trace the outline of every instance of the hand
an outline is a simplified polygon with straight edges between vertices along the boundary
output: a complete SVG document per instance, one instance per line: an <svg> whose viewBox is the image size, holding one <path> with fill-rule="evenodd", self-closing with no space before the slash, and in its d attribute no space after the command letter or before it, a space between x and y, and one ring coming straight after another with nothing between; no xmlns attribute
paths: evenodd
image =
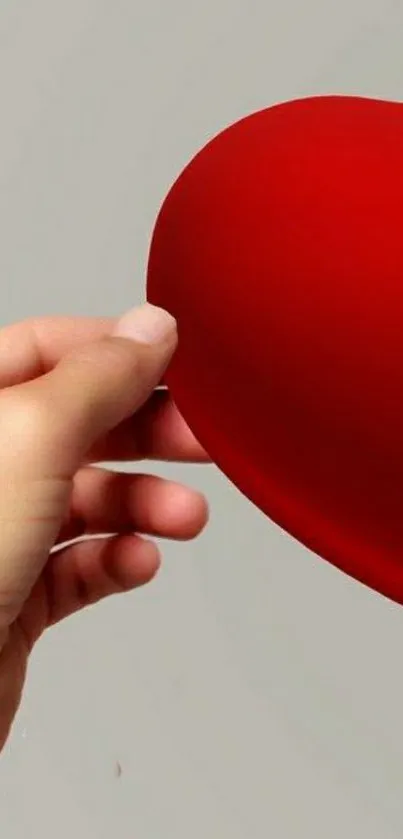
<svg viewBox="0 0 403 839"><path fill-rule="evenodd" d="M90 465L104 461L129 461L141 458L201 462L207 458L180 417L166 391L156 390L177 345L176 323L166 312L146 305L117 320L46 319L14 325L0 330L0 750L4 744L20 702L30 650L47 627L101 598L145 584L154 577L160 564L156 544L135 533L179 539L194 538L207 521L206 502L197 492L153 476L121 474ZM103 538L74 541L87 534L105 534Z"/></svg>

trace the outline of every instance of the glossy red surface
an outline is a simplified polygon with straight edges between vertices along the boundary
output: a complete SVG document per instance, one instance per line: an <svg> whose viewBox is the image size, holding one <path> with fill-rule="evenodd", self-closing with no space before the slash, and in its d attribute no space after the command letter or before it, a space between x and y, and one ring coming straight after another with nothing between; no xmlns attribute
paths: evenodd
<svg viewBox="0 0 403 839"><path fill-rule="evenodd" d="M259 508L301 542L349 574L391 598L403 603L403 108L402 104L349 97L321 97L285 103L252 115L221 133L194 158L175 184L161 209L153 237L148 272L148 299L170 310L178 318L180 345L166 379L182 413L217 465Z"/></svg>

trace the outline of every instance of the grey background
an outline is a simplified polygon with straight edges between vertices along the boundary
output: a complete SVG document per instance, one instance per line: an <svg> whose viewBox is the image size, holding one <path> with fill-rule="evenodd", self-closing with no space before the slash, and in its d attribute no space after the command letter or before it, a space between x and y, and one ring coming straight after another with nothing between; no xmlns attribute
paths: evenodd
<svg viewBox="0 0 403 839"><path fill-rule="evenodd" d="M0 835L8 839L39 836L43 839L134 839L243 839L346 836L373 839L401 837L403 829L403 686L402 665L403 611L344 577L285 536L246 501L214 470L167 468L159 470L186 479L208 492L213 517L207 533L193 546L164 545L165 565L159 580L146 590L102 605L63 624L42 640L32 660L30 681L12 741L0 762ZM40 313L115 314L142 300L149 237L160 201L182 166L213 133L248 112L283 99L312 93L345 92L400 99L403 79L402 37L403 3L390 0L260 0L108 0L0 0L0 318L2 324Z"/></svg>

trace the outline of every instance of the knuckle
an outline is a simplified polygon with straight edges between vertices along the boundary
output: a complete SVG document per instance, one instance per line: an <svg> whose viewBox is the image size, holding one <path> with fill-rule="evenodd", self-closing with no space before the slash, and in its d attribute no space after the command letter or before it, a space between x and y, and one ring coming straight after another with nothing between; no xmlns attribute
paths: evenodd
<svg viewBox="0 0 403 839"><path fill-rule="evenodd" d="M0 595L0 637L7 633L9 627L14 624L22 608L26 594L19 591L7 591L1 590Z"/></svg>

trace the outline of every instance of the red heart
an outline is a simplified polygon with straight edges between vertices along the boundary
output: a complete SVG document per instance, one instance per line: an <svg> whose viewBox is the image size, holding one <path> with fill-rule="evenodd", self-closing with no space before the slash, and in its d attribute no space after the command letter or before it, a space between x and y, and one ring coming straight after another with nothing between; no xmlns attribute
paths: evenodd
<svg viewBox="0 0 403 839"><path fill-rule="evenodd" d="M279 105L250 116L221 133L194 158L169 193L158 218L149 260L148 299L170 310L178 318L180 347L167 379L180 410L217 465L264 512L305 545L362 582L403 603L403 104L351 97L317 97Z"/></svg>

